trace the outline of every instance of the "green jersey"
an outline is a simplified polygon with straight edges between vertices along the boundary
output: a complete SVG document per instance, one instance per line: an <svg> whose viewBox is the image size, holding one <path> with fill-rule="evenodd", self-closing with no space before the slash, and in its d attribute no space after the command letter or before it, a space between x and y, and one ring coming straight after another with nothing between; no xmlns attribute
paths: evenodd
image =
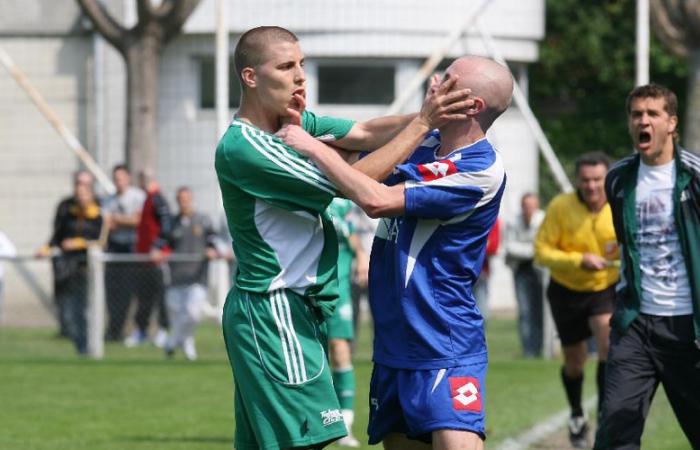
<svg viewBox="0 0 700 450"><path fill-rule="evenodd" d="M311 161L300 155L275 136L235 118L216 149L215 165L235 254L238 262L235 284L242 290L262 293L284 288L289 289L313 300L333 300L337 297L336 266L338 246L335 232L325 210L335 195L336 188ZM302 116L302 127L312 135L326 141L339 139L346 135L353 125L352 121L318 116L305 111Z"/></svg>

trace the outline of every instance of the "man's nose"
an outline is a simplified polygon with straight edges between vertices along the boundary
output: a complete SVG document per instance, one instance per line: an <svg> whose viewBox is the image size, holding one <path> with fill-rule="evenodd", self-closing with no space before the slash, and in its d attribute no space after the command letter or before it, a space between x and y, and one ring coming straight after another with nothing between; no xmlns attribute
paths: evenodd
<svg viewBox="0 0 700 450"><path fill-rule="evenodd" d="M295 74L295 82L300 83L304 83L305 81L305 72L303 67L299 66L298 67Z"/></svg>

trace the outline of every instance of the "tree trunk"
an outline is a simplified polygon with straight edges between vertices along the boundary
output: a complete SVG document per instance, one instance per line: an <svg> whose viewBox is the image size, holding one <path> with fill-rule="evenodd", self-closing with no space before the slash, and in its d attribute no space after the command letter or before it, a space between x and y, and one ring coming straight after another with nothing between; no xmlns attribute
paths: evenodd
<svg viewBox="0 0 700 450"><path fill-rule="evenodd" d="M159 36L149 34L138 40L133 41L127 50L125 55L127 71L127 120L126 131L127 163L133 173L148 167L157 173L158 151L157 119L158 115L157 105L159 76L160 54L162 49Z"/></svg>
<svg viewBox="0 0 700 450"><path fill-rule="evenodd" d="M685 120L683 142L684 147L699 154L700 152L700 48L688 48L688 80L687 103L685 111L686 115Z"/></svg>

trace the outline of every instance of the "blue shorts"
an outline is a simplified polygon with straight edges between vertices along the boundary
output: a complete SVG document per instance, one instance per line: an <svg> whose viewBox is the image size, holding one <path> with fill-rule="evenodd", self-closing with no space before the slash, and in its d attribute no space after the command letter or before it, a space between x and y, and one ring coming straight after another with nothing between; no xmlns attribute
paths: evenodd
<svg viewBox="0 0 700 450"><path fill-rule="evenodd" d="M413 370L392 368L375 363L370 386L370 415L368 428L369 444L378 444L390 433L405 434L408 438L431 442L433 430L461 430L474 432L485 440L485 378L487 366L486 356L483 362L443 369Z"/></svg>

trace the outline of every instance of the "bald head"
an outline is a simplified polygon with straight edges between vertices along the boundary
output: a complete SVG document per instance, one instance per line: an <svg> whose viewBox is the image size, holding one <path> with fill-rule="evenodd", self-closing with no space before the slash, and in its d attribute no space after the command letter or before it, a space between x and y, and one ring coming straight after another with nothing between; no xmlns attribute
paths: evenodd
<svg viewBox="0 0 700 450"><path fill-rule="evenodd" d="M480 124L485 132L491 125L507 108L510 104L513 90L513 79L508 68L490 59L477 56L463 56L454 61L446 70L445 74L451 76L457 75L459 78L456 84L456 89L470 88L474 97L480 97L484 103L484 109L474 117Z"/></svg>

